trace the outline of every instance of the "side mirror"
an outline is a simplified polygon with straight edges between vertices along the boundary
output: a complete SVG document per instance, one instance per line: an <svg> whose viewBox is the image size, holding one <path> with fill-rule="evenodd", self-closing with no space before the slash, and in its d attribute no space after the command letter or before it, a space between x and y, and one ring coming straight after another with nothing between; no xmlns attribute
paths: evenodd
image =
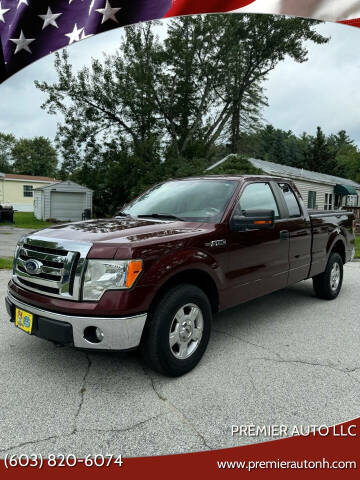
<svg viewBox="0 0 360 480"><path fill-rule="evenodd" d="M242 211L243 215L234 215L230 222L230 230L234 232L242 232L248 230L271 230L274 226L275 214L274 210L248 210L246 211Z"/></svg>

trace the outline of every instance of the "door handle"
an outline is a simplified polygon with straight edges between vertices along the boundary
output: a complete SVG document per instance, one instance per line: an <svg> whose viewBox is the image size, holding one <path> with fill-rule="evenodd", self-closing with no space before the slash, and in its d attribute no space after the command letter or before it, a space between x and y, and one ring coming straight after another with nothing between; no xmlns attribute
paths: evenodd
<svg viewBox="0 0 360 480"><path fill-rule="evenodd" d="M288 230L283 230L281 231L280 232L280 238L281 240L285 239L289 239L290 238L290 234Z"/></svg>

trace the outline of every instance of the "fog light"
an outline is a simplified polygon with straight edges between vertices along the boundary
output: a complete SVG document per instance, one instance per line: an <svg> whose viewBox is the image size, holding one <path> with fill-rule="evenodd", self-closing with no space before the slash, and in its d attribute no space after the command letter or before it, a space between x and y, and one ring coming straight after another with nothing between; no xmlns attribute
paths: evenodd
<svg viewBox="0 0 360 480"><path fill-rule="evenodd" d="M97 340L100 342L104 339L104 335L103 331L99 328L96 328L95 332Z"/></svg>
<svg viewBox="0 0 360 480"><path fill-rule="evenodd" d="M104 338L104 334L102 330L100 328L93 326L85 328L84 333L84 339L88 341L89 343L94 344L98 344L102 342Z"/></svg>

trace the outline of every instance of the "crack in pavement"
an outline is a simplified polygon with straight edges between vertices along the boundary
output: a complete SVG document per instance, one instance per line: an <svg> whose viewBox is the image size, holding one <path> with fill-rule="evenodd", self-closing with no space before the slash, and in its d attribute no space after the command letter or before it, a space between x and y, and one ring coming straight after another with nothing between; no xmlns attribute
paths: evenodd
<svg viewBox="0 0 360 480"><path fill-rule="evenodd" d="M257 399L262 398L266 399L266 402L270 404L277 413L281 412L285 412L284 407L285 406L275 401L272 397L271 393L269 394L265 394L265 390L260 388L261 389L259 389L255 379L253 375L252 376L251 368L248 361L247 361L246 366L246 371L253 389L255 395Z"/></svg>
<svg viewBox="0 0 360 480"><path fill-rule="evenodd" d="M16 448L20 448L25 446L43 442L53 440L60 438L65 438L70 436L73 434L69 434L67 435L59 435L51 436L46 438L33 440L21 443L18 444L13 446L8 446L10 447L0 449L0 453L5 453L12 450Z"/></svg>
<svg viewBox="0 0 360 480"><path fill-rule="evenodd" d="M341 368L332 363L322 363L314 361L298 359L286 359L280 356L280 359L272 358L260 357L256 357L251 360L262 360L276 363L280 363L297 364L311 366L326 368L333 369L331 370L337 371L346 375L355 383L360 384L360 380L352 375L351 374L359 370L360 370L360 367L356 366L357 367L349 367Z"/></svg>
<svg viewBox="0 0 360 480"><path fill-rule="evenodd" d="M79 394L80 392L80 399L77 411L74 418L72 433L73 434L77 433L77 420L81 412L83 406L86 389L86 381L90 371L92 364L89 354L85 354L88 364L82 380L82 384Z"/></svg>
<svg viewBox="0 0 360 480"><path fill-rule="evenodd" d="M144 366L143 369L145 376L149 378L152 388L157 397L171 408L177 412L184 421L184 423L188 425L191 431L196 434L197 437L199 437L203 444L207 449L211 450L212 448L206 441L205 437L199 432L188 418L184 415L182 411L178 408L164 395L159 391L155 383L155 381L148 370Z"/></svg>
<svg viewBox="0 0 360 480"><path fill-rule="evenodd" d="M80 415L84 402L87 380L92 364L90 356L86 352L87 366L83 376L80 391L80 400L74 418L72 431L68 434L64 433L43 438L34 439L4 448L0 449L0 453L5 453L13 450L17 448L21 448L25 446L56 440L69 438L77 434L86 433L97 433L112 434L128 432L142 426L143 425L162 416L166 415L164 412L130 426L124 428L96 429L97 428L89 429L77 429L77 420ZM153 391L157 394L158 398L167 403L171 406L171 403L157 391L154 381L150 374L147 374L144 368L145 375L150 379ZM111 436L107 442L109 446L112 439ZM202 438L200 434L198 432L198 437ZM209 448L206 444L205 440L202 442Z"/></svg>
<svg viewBox="0 0 360 480"><path fill-rule="evenodd" d="M288 359L284 358L281 354L270 349L262 345L254 343L239 336L234 335L227 332L222 331L218 330L213 330L213 331L238 340L244 343L248 344L266 351L277 356L279 358L273 358L259 357L253 358L259 360L272 361L278 363L286 363L301 364L313 366L318 366L333 369L342 373L348 374L353 373L360 370L360 366L339 368L336 364L330 363L322 363L314 361L309 360L297 359ZM352 379L359 383L360 383L357 379L350 375L349 375Z"/></svg>
<svg viewBox="0 0 360 480"><path fill-rule="evenodd" d="M264 350L276 355L281 358L282 358L280 354L279 353L274 351L269 348L262 345L260 345L245 339L242 337L231 334L230 333L219 330L217 330L213 329L213 332L219 333L229 337L233 338L242 342L250 345Z"/></svg>
<svg viewBox="0 0 360 480"><path fill-rule="evenodd" d="M30 445L41 443L52 440L57 440L69 438L77 434L88 433L107 433L111 434L128 432L162 416L166 414L159 414L154 416L128 427L124 428L98 429L83 429L74 431L68 434L63 434L55 435L48 437L44 438L36 439L10 446L6 448L0 449L0 453L5 453L15 449Z"/></svg>
<svg viewBox="0 0 360 480"><path fill-rule="evenodd" d="M347 374L352 373L360 369L358 366L354 367L350 367L340 368L336 364L330 363L322 363L317 361L313 361L304 359L286 359L280 356L279 360L275 358L257 357L253 359L268 361L278 363L300 364L304 365L324 367L325 368L329 368L339 372Z"/></svg>
<svg viewBox="0 0 360 480"><path fill-rule="evenodd" d="M86 389L86 382L92 363L92 362L88 354L85 354L87 361L87 367L83 377L80 392L80 399L77 410L74 417L73 426L71 433L67 434L56 435L40 439L37 439L26 442L21 443L14 446L11 446L5 449L0 449L0 453L3 453L15 449L13 448L18 448L29 445L62 438L68 438L77 433L78 433L77 425L77 420L80 414L84 401L84 396Z"/></svg>

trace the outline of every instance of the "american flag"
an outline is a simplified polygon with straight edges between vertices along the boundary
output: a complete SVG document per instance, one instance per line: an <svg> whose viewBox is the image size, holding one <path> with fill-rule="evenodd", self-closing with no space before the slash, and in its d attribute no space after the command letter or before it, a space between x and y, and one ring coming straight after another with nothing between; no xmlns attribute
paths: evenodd
<svg viewBox="0 0 360 480"><path fill-rule="evenodd" d="M283 14L307 17L321 20L336 21L351 24L355 26L359 26L360 16L360 0L252 0L245 2L247 6L241 6L238 11L242 12L279 14Z"/></svg>
<svg viewBox="0 0 360 480"><path fill-rule="evenodd" d="M0 83L25 66L54 51L88 37L114 28L147 20L162 18L171 6L172 0L0 0Z"/></svg>
<svg viewBox="0 0 360 480"><path fill-rule="evenodd" d="M186 14L236 11L246 13L275 13L304 16L325 20L340 21L354 25L360 26L360 0L354 0L0 0L0 83L25 66L50 53L96 34L115 28L143 21Z"/></svg>

